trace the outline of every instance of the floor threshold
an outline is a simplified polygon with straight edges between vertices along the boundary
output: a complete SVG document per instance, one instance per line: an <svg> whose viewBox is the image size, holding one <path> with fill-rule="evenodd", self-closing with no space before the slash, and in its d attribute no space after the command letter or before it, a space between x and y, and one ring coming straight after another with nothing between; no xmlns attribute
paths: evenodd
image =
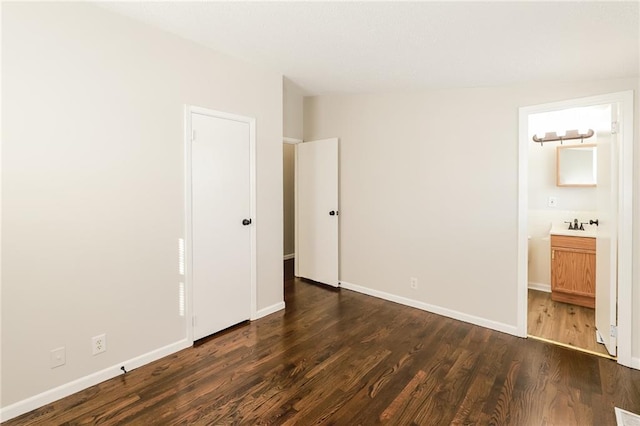
<svg viewBox="0 0 640 426"><path fill-rule="evenodd" d="M568 344L549 339L542 337L532 335L528 333L527 337L536 340L563 347L574 350L594 355L601 357L606 359L617 360L617 356L612 356L608 354L604 354L575 346Z"/></svg>

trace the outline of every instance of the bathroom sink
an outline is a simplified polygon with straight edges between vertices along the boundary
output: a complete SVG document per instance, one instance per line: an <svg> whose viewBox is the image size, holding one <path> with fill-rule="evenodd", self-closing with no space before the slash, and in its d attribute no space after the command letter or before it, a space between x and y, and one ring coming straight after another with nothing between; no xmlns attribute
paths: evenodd
<svg viewBox="0 0 640 426"><path fill-rule="evenodd" d="M550 235L572 236L581 237L590 237L595 238L597 234L596 229L574 230L570 230L565 227L557 226L553 226L550 231Z"/></svg>

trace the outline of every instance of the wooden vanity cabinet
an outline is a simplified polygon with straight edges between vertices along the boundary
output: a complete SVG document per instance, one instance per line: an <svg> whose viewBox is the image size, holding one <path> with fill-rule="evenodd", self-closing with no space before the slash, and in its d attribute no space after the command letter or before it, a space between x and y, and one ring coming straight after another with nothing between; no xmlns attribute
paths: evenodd
<svg viewBox="0 0 640 426"><path fill-rule="evenodd" d="M552 300L578 305L595 309L596 249L595 238L570 236L551 235L551 280Z"/></svg>

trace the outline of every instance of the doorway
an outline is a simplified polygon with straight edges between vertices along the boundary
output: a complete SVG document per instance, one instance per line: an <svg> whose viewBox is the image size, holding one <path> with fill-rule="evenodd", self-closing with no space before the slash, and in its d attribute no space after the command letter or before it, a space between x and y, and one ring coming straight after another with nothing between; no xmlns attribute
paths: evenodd
<svg viewBox="0 0 640 426"><path fill-rule="evenodd" d="M614 170L606 160L611 158L606 152L611 140L612 104L531 113L528 121L529 135L549 142L529 143L528 239L528 335L606 357L615 355L615 346L609 345L610 354L603 344L599 344L596 338L597 323L595 312L607 312L607 295L611 293L611 289L596 299L596 271L609 271L611 262L602 241L596 257L596 240L600 230L596 223L602 222L604 226L611 225L612 218L605 214L611 207L599 205L599 192L611 192L612 180L606 177ZM553 131L565 138L575 128L576 139L557 140L547 131ZM616 282L603 275L598 285L600 290ZM616 257L615 243L611 254ZM578 139L577 135L587 135ZM610 204L610 196L605 203Z"/></svg>
<svg viewBox="0 0 640 426"><path fill-rule="evenodd" d="M292 265L295 255L295 170L296 166L295 157L295 146L303 141L302 140L285 137L283 140L283 258L285 262L290 260Z"/></svg>
<svg viewBox="0 0 640 426"><path fill-rule="evenodd" d="M256 310L256 229L257 219L255 213L255 119L196 107L187 107L185 148L186 172L186 243L187 319L188 335L191 341L203 338L254 317Z"/></svg>
<svg viewBox="0 0 640 426"><path fill-rule="evenodd" d="M335 287L339 287L339 219L338 201L339 185L339 171L338 138L334 138L304 142L298 139L284 137L283 142L283 184L284 232L283 234L285 279L289 273L293 276Z"/></svg>
<svg viewBox="0 0 640 426"><path fill-rule="evenodd" d="M518 318L519 333L524 337L528 334L529 323L533 322L528 309L530 302L541 306L538 318L547 319L554 313L561 317L584 321L583 315L589 314L588 308L564 305L545 299L545 283L540 270L549 271L552 256L543 254L550 251L550 231L552 227L562 227L564 221L572 221L574 217L559 218L563 215L579 216L580 224L591 217L595 204L589 204L589 196L595 197L596 192L581 188L582 204L578 202L572 206L565 205L566 211L555 210L558 214L554 216L554 209L563 207L561 202L569 200L568 192L543 195L538 191L534 197L530 197L530 187L540 189L539 177L533 172L555 173L555 167L544 166L535 169L531 135L536 132L532 127L532 120L546 114L560 116L562 111L575 110L583 111L611 108L618 114L618 125L614 124L617 141L611 154L617 160L616 171L612 173L616 181L612 187L614 194L615 228L611 232L619 239L612 243L618 254L611 264L614 276L618 284L617 293L615 287L611 290L613 306L618 300L617 331L613 322L610 332L617 333L618 362L629 367L631 363L631 298L623 299L623 295L631 295L631 208L630 199L632 180L632 153L633 129L632 124L633 92L623 92L612 94L520 108L519 240L518 273L518 291L519 295ZM592 327L587 327L584 331L590 335L589 340L595 341L595 314L591 312ZM570 327L575 339L575 326L566 322L555 326ZM546 156L555 155L554 147ZM607 133L602 129L600 135L604 137ZM543 203L548 209L539 208ZM534 262L533 268L529 262ZM548 308L543 307L548 302ZM615 311L612 315L615 321ZM529 258L531 252L533 259Z"/></svg>

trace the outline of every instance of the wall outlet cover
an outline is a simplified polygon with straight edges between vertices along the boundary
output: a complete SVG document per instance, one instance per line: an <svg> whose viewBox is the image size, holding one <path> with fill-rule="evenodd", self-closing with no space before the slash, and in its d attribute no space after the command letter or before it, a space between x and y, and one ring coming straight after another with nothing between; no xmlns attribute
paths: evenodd
<svg viewBox="0 0 640 426"><path fill-rule="evenodd" d="M105 352L107 348L106 335L107 334L100 334L102 335L94 336L92 339L92 354L95 355Z"/></svg>
<svg viewBox="0 0 640 426"><path fill-rule="evenodd" d="M55 368L64 365L66 362L66 352L65 347L59 347L61 348L57 348L50 351L50 368Z"/></svg>

